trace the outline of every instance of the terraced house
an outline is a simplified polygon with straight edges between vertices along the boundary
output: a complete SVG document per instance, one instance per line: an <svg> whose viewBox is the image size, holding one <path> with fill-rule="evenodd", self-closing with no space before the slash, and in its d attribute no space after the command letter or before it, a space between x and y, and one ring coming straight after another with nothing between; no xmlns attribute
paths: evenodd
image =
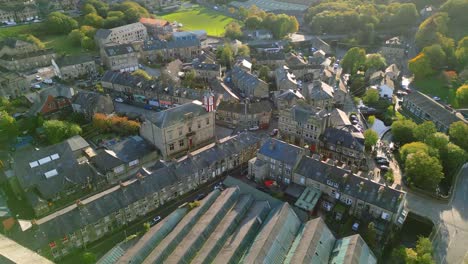
<svg viewBox="0 0 468 264"><path fill-rule="evenodd" d="M106 46L101 49L101 57L104 63L108 69L114 71L129 72L133 72L139 68L138 59L138 54L134 47L130 44L120 44L116 45Z"/></svg>
<svg viewBox="0 0 468 264"><path fill-rule="evenodd" d="M249 133L243 133L236 136L223 139L219 142L184 157L173 163L164 165L160 164L140 170L133 178L102 192L86 198L43 218L27 222L23 222L21 230L16 230L12 236L23 245L47 257L58 259L70 253L75 249L80 248L131 222L179 196L195 188L199 185L217 177L246 162L253 157L260 143L260 139Z"/></svg>
<svg viewBox="0 0 468 264"><path fill-rule="evenodd" d="M113 43L117 43L124 44L131 43L137 41L141 41L146 40L148 36L146 27L140 22L134 23L110 29L101 29L97 30L94 38L96 42L97 47L102 48L106 44Z"/></svg>
<svg viewBox="0 0 468 264"><path fill-rule="evenodd" d="M2 67L8 70L13 71L23 71L31 69L50 65L52 59L56 58L56 53L50 49L42 49L32 43L21 40L10 38L0 43L0 63Z"/></svg>

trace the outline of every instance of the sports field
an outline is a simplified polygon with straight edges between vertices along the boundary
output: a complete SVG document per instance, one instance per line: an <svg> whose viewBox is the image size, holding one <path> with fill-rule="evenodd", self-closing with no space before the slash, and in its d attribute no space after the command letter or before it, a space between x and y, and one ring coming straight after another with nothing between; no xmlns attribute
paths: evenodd
<svg viewBox="0 0 468 264"><path fill-rule="evenodd" d="M208 35L213 36L224 36L225 28L231 21L235 21L235 19L229 17L219 12L201 7L186 10L182 10L164 15L161 17L171 22L177 21L177 22L183 24L182 29L187 30L206 30Z"/></svg>

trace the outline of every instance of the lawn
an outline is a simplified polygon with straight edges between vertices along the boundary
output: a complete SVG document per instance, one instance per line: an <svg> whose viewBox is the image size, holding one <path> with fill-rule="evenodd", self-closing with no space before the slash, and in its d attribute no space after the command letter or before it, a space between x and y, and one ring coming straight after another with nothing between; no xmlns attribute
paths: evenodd
<svg viewBox="0 0 468 264"><path fill-rule="evenodd" d="M79 45L74 45L67 39L67 35L51 35L41 32L41 23L36 23L34 24L30 24L0 28L0 40L7 37L12 37L17 36L23 34L31 34L37 37L42 41L43 41L47 48L53 48L57 53L62 54L76 54L85 52Z"/></svg>
<svg viewBox="0 0 468 264"><path fill-rule="evenodd" d="M226 25L236 20L218 12L205 8L200 7L187 10L182 10L164 15L161 17L171 22L177 21L183 25L182 29L187 30L206 30L208 35L213 36L219 37L224 35Z"/></svg>
<svg viewBox="0 0 468 264"><path fill-rule="evenodd" d="M458 107L458 103L456 99L456 88L449 88L446 83L447 82L441 78L443 77L432 77L422 80L418 80L413 83L413 85L417 90L422 92L432 97L436 96L440 98L444 102L446 102L454 107Z"/></svg>

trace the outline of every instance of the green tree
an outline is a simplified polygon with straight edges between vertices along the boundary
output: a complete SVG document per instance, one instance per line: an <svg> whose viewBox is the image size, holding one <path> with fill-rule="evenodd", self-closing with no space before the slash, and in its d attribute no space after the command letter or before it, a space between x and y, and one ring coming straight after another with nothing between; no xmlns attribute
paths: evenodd
<svg viewBox="0 0 468 264"><path fill-rule="evenodd" d="M409 155L408 156L405 163L405 168L407 177L418 187L427 190L434 191L444 176L442 171L442 167L439 160L435 157L431 157L426 153L422 151L417 152Z"/></svg>
<svg viewBox="0 0 468 264"><path fill-rule="evenodd" d="M400 156L402 161L405 162L408 156L411 154L419 152L423 152L429 155L432 153L434 153L434 151L431 151L429 146L427 144L420 142L410 142L412 143L408 143L402 146L400 150Z"/></svg>
<svg viewBox="0 0 468 264"><path fill-rule="evenodd" d="M86 3L89 4L93 5L93 6L97 11L98 15L99 15L102 17L107 17L108 15L109 8L109 4L106 3L102 1L98 0L87 0Z"/></svg>
<svg viewBox="0 0 468 264"><path fill-rule="evenodd" d="M241 45L238 49L237 55L240 56L245 57L249 57L250 55L250 50L248 46L246 45Z"/></svg>
<svg viewBox="0 0 468 264"><path fill-rule="evenodd" d="M0 112L0 141L7 142L5 141L10 141L14 139L18 136L19 132L17 123L15 119L5 111L3 110L1 111Z"/></svg>
<svg viewBox="0 0 468 264"><path fill-rule="evenodd" d="M85 36L83 32L82 31L78 29L73 29L68 35L68 39L73 43L78 46L81 45L81 39Z"/></svg>
<svg viewBox="0 0 468 264"><path fill-rule="evenodd" d="M416 127L413 132L414 136L418 141L425 142L428 137L437 132L437 130L433 122L429 121L426 121L416 126L418 127Z"/></svg>
<svg viewBox="0 0 468 264"><path fill-rule="evenodd" d="M146 80L152 80L152 76L149 75L145 70L141 69L139 69L135 70L132 74L132 75L137 76L139 76L145 79Z"/></svg>
<svg viewBox="0 0 468 264"><path fill-rule="evenodd" d="M422 79L435 73L432 67L430 59L423 53L420 53L415 57L408 61L408 67L413 74L414 74L416 79Z"/></svg>
<svg viewBox="0 0 468 264"><path fill-rule="evenodd" d="M245 21L245 26L249 29L258 29L262 25L263 19L258 16L249 16Z"/></svg>
<svg viewBox="0 0 468 264"><path fill-rule="evenodd" d="M259 69L259 78L267 82L269 78L269 76L270 68L268 66L264 65L262 65Z"/></svg>
<svg viewBox="0 0 468 264"><path fill-rule="evenodd" d="M83 252L82 259L85 264L92 264L96 263L97 259L96 255L90 252L85 252L84 254Z"/></svg>
<svg viewBox="0 0 468 264"><path fill-rule="evenodd" d="M364 95L366 91L367 84L365 80L365 76L361 74L352 74L348 82L349 86L350 86L350 90L353 95L359 97Z"/></svg>
<svg viewBox="0 0 468 264"><path fill-rule="evenodd" d="M459 103L463 105L468 106L468 84L465 84L461 86L456 90L456 97Z"/></svg>
<svg viewBox="0 0 468 264"><path fill-rule="evenodd" d="M450 140L454 143L462 148L466 151L468 151L468 136L467 138L468 132L468 125L462 121L458 121L451 124L449 130Z"/></svg>
<svg viewBox="0 0 468 264"><path fill-rule="evenodd" d="M92 39L94 39L94 36L97 30L97 29L91 26L87 25L84 25L80 27L80 31L86 36Z"/></svg>
<svg viewBox="0 0 468 264"><path fill-rule="evenodd" d="M234 55L231 47L227 44L225 44L222 49L218 49L218 53L217 56L219 59L222 65L223 65L229 68L231 67L231 64L234 60Z"/></svg>
<svg viewBox="0 0 468 264"><path fill-rule="evenodd" d="M78 28L78 22L72 18L60 12L51 12L47 17L44 23L45 28L50 32L53 33L59 34L64 33L68 33L72 30Z"/></svg>
<svg viewBox="0 0 468 264"><path fill-rule="evenodd" d="M387 66L385 58L380 54L379 53L376 53L372 54L368 54L366 57L365 63L366 69L381 70L385 69L386 65Z"/></svg>
<svg viewBox="0 0 468 264"><path fill-rule="evenodd" d="M425 143L435 149L439 150L439 151L444 149L447 145L449 142L449 137L445 134L440 132L436 132L426 137L426 139Z"/></svg>
<svg viewBox="0 0 468 264"><path fill-rule="evenodd" d="M123 12L125 14L125 18L128 24L129 23L133 23L139 21L140 18L145 17L150 17L150 14L147 9L146 9L139 4L135 2L127 1L123 2L114 6L114 10Z"/></svg>
<svg viewBox="0 0 468 264"><path fill-rule="evenodd" d="M86 49L87 50L94 50L95 48L95 44L94 40L86 36L81 39L81 44L82 48Z"/></svg>
<svg viewBox="0 0 468 264"><path fill-rule="evenodd" d="M193 69L185 73L185 75L182 81L182 85L186 87L190 87L194 86L194 84L196 77L196 73Z"/></svg>
<svg viewBox="0 0 468 264"><path fill-rule="evenodd" d="M422 52L427 58L428 59L431 66L434 71L439 71L442 67L447 65L447 57L444 51L440 45L438 44L433 44L433 45L425 47Z"/></svg>
<svg viewBox="0 0 468 264"><path fill-rule="evenodd" d="M150 223L149 222L145 222L143 225L145 232L145 233L149 231L151 227Z"/></svg>
<svg viewBox="0 0 468 264"><path fill-rule="evenodd" d="M468 66L468 36L463 37L458 43L455 53L456 58L460 67L462 69Z"/></svg>
<svg viewBox="0 0 468 264"><path fill-rule="evenodd" d="M369 88L365 93L364 97L363 98L363 102L367 105L374 105L378 102L380 97L377 89L373 89Z"/></svg>
<svg viewBox="0 0 468 264"><path fill-rule="evenodd" d="M376 119L377 118L373 115L371 115L370 117L369 115L367 122L368 120L368 123L372 126L374 123Z"/></svg>
<svg viewBox="0 0 468 264"><path fill-rule="evenodd" d="M365 146L367 149L371 149L377 142L379 138L378 137L378 133L371 129L369 129L364 132L364 142Z"/></svg>
<svg viewBox="0 0 468 264"><path fill-rule="evenodd" d="M243 34L240 26L237 22L231 22L231 23L227 25L225 31L225 35L227 38L234 39L238 39L242 38Z"/></svg>
<svg viewBox="0 0 468 264"><path fill-rule="evenodd" d="M344 72L353 74L355 73L361 68L365 65L366 59L366 53L364 49L356 47L354 47L347 51L341 62L342 66Z"/></svg>
<svg viewBox="0 0 468 264"><path fill-rule="evenodd" d="M414 140L414 129L418 126L414 122L410 120L405 119L403 120L398 120L392 123L391 128L392 133L394 141L399 142L403 144L415 141Z"/></svg>
<svg viewBox="0 0 468 264"><path fill-rule="evenodd" d="M88 3L84 5L83 6L82 11L84 15L90 14L93 13L97 14L97 12L96 8L92 5Z"/></svg>
<svg viewBox="0 0 468 264"><path fill-rule="evenodd" d="M451 177L461 165L465 163L467 158L466 153L463 149L456 145L452 143L448 143L440 152L441 160L446 177Z"/></svg>
<svg viewBox="0 0 468 264"><path fill-rule="evenodd" d="M440 43L441 39L448 30L447 24L449 20L448 14L440 12L428 18L420 25L415 37L416 46L421 49L427 46L434 44Z"/></svg>
<svg viewBox="0 0 468 264"><path fill-rule="evenodd" d="M392 24L397 27L407 27L413 25L415 25L419 18L419 14L414 3L405 3L403 4L399 4L397 10L393 16L392 17Z"/></svg>
<svg viewBox="0 0 468 264"><path fill-rule="evenodd" d="M96 13L90 13L85 16L83 22L85 25L89 25L94 27L96 28L100 28L104 25L103 24L104 19Z"/></svg>
<svg viewBox="0 0 468 264"><path fill-rule="evenodd" d="M56 120L46 120L43 125L45 134L49 143L54 144L61 142L64 140L73 136L81 134L82 130L78 125L72 123Z"/></svg>

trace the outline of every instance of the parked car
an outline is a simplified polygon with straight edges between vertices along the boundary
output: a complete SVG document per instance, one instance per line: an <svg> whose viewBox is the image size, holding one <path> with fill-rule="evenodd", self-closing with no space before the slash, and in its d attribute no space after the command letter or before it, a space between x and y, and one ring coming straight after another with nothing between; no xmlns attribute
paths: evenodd
<svg viewBox="0 0 468 264"><path fill-rule="evenodd" d="M440 101L442 99L439 97L435 96L432 98L436 101Z"/></svg>
<svg viewBox="0 0 468 264"><path fill-rule="evenodd" d="M270 134L271 137L274 137L278 135L279 130L277 129L273 129L271 133Z"/></svg>
<svg viewBox="0 0 468 264"><path fill-rule="evenodd" d="M197 195L195 199L195 201L199 201L206 197L206 193L201 193Z"/></svg>
<svg viewBox="0 0 468 264"><path fill-rule="evenodd" d="M255 131L259 130L259 127L257 126L253 126L248 129L251 131Z"/></svg>
<svg viewBox="0 0 468 264"><path fill-rule="evenodd" d="M376 163L379 165L387 166L389 165L389 161L386 159L378 159L380 160L376 160Z"/></svg>
<svg viewBox="0 0 468 264"><path fill-rule="evenodd" d="M385 173L385 172L389 171L390 168L389 167L385 165L381 165L380 168L381 172Z"/></svg>
<svg viewBox="0 0 468 264"><path fill-rule="evenodd" d="M125 101L121 98L116 98L115 101L119 103L123 103Z"/></svg>
<svg viewBox="0 0 468 264"><path fill-rule="evenodd" d="M42 78L38 75L36 75L35 78L36 81L42 81Z"/></svg>
<svg viewBox="0 0 468 264"><path fill-rule="evenodd" d="M269 191L266 187L262 186L258 186L255 188L263 192L269 193Z"/></svg>
<svg viewBox="0 0 468 264"><path fill-rule="evenodd" d="M150 223L150 226L154 226L155 225L161 220L161 216L157 216L153 218Z"/></svg>
<svg viewBox="0 0 468 264"><path fill-rule="evenodd" d="M404 91L397 91L396 95L399 97L406 96L408 93Z"/></svg>

